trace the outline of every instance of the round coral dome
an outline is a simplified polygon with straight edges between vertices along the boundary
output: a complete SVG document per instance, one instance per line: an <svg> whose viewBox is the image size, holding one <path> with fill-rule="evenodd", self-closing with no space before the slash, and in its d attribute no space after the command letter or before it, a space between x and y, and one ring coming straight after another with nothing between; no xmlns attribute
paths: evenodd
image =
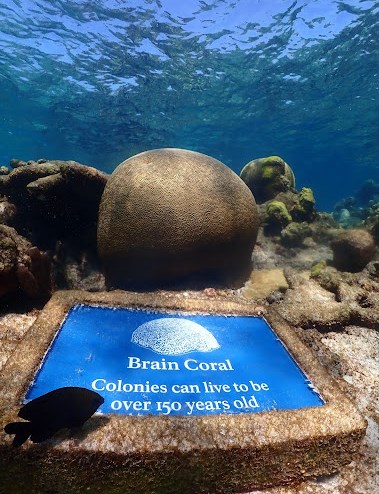
<svg viewBox="0 0 379 494"><path fill-rule="evenodd" d="M98 229L98 252L104 266L108 286L116 288L142 287L146 289L178 284L184 286L200 285L207 286L212 282L227 286L241 283L249 276L251 254L256 240L259 220L255 200L249 188L234 172L221 162L206 155L182 149L167 148L143 152L126 160L117 167L108 180L101 200Z"/></svg>

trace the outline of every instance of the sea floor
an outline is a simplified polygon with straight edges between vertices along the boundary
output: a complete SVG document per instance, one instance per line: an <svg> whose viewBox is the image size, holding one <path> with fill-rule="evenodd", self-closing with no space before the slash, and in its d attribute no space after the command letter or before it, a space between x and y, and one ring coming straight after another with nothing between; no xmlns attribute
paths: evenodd
<svg viewBox="0 0 379 494"><path fill-rule="evenodd" d="M279 300L272 303L281 314L294 325L297 335L314 351L321 363L325 366L368 421L367 431L358 454L350 464L334 475L307 481L300 484L253 491L254 494L372 494L377 491L379 484L379 471L378 467L379 449L379 336L374 315L371 323L367 325L339 324L337 319L329 321L331 330L327 330L325 319L320 325L320 313L316 303L323 303L323 312L329 317L328 301L333 307L336 302L320 289L315 289L314 281L309 279L309 273L305 271L292 273L286 277L280 269L276 268L271 271L271 286L269 290L273 291L272 279L277 278L282 290ZM34 310L22 313L9 313L0 315L0 371L13 351L17 351L16 347L35 320L41 310ZM238 290L222 290L209 289L199 292L184 292L184 296L205 298L209 297L224 298L246 298L246 289ZM264 313L266 303L261 299L251 299L251 303ZM283 279L289 279L288 287L283 291ZM301 279L301 294L297 288L296 280L299 284ZM302 328L300 320L306 321L306 329ZM307 303L304 303L304 294L307 294Z"/></svg>

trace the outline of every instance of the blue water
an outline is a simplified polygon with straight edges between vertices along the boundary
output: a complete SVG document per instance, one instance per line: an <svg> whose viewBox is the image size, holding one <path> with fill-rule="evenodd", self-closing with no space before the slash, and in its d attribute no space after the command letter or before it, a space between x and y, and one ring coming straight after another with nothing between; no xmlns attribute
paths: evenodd
<svg viewBox="0 0 379 494"><path fill-rule="evenodd" d="M331 209L340 198L353 194L368 177L379 181L378 71L379 67L379 1L333 0L132 0L2 0L0 4L0 164L8 164L10 159L72 159L111 172L122 160L141 151L161 147L182 147L205 153L219 159L237 172L251 159L274 154L282 156L294 169L298 186L313 187L319 209Z"/></svg>

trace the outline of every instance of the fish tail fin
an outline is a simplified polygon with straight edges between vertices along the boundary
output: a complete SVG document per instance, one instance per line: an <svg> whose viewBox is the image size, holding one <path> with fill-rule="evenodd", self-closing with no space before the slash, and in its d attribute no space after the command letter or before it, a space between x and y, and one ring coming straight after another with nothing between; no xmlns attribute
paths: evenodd
<svg viewBox="0 0 379 494"><path fill-rule="evenodd" d="M32 433L32 422L14 422L8 424L4 427L4 431L8 434L15 434L13 441L13 446L18 447L22 445L30 436Z"/></svg>

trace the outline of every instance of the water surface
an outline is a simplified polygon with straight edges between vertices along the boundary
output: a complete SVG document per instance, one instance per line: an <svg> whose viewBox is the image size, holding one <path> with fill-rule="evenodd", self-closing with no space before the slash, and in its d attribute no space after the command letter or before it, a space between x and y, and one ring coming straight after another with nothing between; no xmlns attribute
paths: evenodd
<svg viewBox="0 0 379 494"><path fill-rule="evenodd" d="M367 178L379 179L378 71L379 59L379 1L339 0L217 0L211 1L179 0L2 0L0 4L0 164L7 164L10 159L73 159L109 172L121 161L138 152L159 147L181 147L203 152L221 160L237 172L251 159L274 154L280 155L293 167L299 186L311 186L315 191L318 208L331 209L339 198L353 194Z"/></svg>

